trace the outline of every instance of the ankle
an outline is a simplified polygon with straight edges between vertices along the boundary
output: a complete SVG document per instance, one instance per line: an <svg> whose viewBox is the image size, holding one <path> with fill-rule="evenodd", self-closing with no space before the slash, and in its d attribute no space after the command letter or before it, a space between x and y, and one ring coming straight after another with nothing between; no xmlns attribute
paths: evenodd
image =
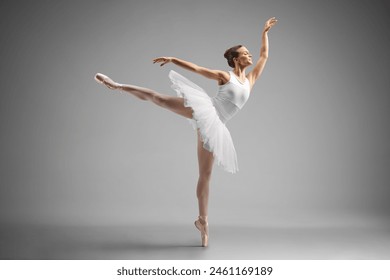
<svg viewBox="0 0 390 280"><path fill-rule="evenodd" d="M203 224L207 224L208 222L208 216L198 216L199 221Z"/></svg>

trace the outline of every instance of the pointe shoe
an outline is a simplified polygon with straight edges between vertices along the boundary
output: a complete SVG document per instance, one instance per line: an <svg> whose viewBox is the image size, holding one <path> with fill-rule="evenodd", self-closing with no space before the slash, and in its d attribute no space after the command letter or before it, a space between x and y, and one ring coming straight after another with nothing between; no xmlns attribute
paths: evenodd
<svg viewBox="0 0 390 280"><path fill-rule="evenodd" d="M199 216L197 220L194 223L197 229L200 231L201 235L202 247L207 247L208 245L208 222L204 221L204 219L203 219Z"/></svg>
<svg viewBox="0 0 390 280"><path fill-rule="evenodd" d="M99 83L105 85L110 89L116 89L120 86L112 80L112 79L105 75L100 73L97 73L94 77L95 80Z"/></svg>

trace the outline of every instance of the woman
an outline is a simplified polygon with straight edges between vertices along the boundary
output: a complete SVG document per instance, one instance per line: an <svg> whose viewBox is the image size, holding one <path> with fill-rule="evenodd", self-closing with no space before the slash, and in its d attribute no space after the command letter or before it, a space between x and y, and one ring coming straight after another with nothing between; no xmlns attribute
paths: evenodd
<svg viewBox="0 0 390 280"><path fill-rule="evenodd" d="M173 84L172 88L177 92L178 97L164 95L153 90L137 86L117 83L105 75L98 73L95 77L96 81L105 85L110 89L123 91L131 94L142 100L146 100L189 119L197 130L198 138L198 151L199 177L197 185L197 194L199 210L199 217L194 223L201 234L202 246L208 246L208 210L209 184L214 160L228 172L235 173L238 169L235 149L229 131L224 124L241 109L249 97L250 92L263 70L268 57L268 32L278 21L274 18L270 18L265 24L262 34L262 43L260 53L260 57L252 71L246 74L245 69L252 64L252 56L245 46L240 45L227 49L224 55L233 71L211 70L174 57L160 57L153 60L154 64L159 62L161 66L172 63L211 79L218 81L219 89L217 95L211 98L198 86L179 74L171 70L169 76Z"/></svg>

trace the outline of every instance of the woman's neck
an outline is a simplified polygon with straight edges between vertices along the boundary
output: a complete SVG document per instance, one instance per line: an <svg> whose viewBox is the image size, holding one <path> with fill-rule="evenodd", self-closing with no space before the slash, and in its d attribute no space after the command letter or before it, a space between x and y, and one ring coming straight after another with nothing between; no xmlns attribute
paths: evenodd
<svg viewBox="0 0 390 280"><path fill-rule="evenodd" d="M245 81L246 76L245 72L245 68L236 67L235 69L234 67L233 73L239 78L241 82Z"/></svg>

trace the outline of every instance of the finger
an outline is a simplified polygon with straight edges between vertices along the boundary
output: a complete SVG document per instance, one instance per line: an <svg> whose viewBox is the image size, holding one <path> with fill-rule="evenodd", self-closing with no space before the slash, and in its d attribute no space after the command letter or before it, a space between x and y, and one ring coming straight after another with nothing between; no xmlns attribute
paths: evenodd
<svg viewBox="0 0 390 280"><path fill-rule="evenodd" d="M269 25L273 26L278 22L275 20L269 23L271 24Z"/></svg>

